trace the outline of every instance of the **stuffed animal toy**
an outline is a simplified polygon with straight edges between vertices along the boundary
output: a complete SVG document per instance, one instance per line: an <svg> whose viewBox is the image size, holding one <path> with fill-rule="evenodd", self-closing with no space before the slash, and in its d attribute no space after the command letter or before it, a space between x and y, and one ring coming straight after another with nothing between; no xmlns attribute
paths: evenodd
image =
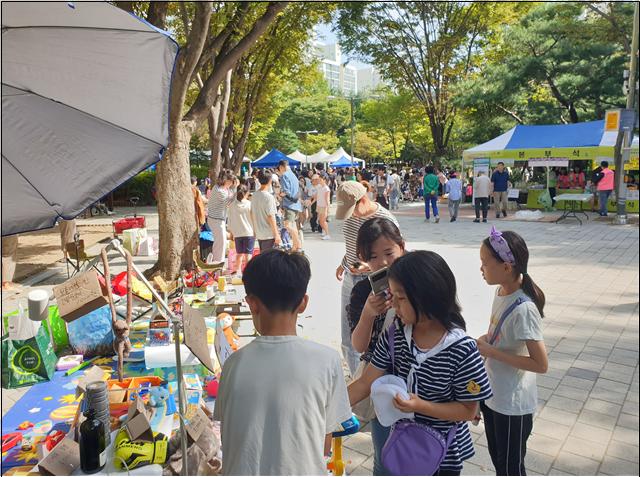
<svg viewBox="0 0 640 477"><path fill-rule="evenodd" d="M220 313L217 318L221 322L224 334L230 346L233 351L237 351L239 344L239 336L233 331L232 326L235 320L234 317L227 313Z"/></svg>
<svg viewBox="0 0 640 477"><path fill-rule="evenodd" d="M168 389L163 386L160 386L151 388L149 395L149 405L152 407L162 407L166 402L169 398L169 393Z"/></svg>

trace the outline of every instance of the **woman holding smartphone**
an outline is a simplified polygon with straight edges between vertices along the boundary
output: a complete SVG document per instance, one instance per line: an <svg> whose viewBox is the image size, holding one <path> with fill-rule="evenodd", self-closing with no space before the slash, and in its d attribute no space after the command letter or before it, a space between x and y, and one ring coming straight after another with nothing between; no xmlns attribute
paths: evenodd
<svg viewBox="0 0 640 477"><path fill-rule="evenodd" d="M358 233L356 249L358 257L372 270L368 280L362 280L353 287L350 302L347 308L348 319L352 334L351 338L354 349L362 354L360 364L353 379L358 379L372 358L377 343L380 336L392 322L395 312L392 308L386 273L387 269L394 261L405 253L405 243L398 227L391 221L385 218L375 217L363 223ZM388 471L381 464L381 450L388 436L390 428L382 426L378 421L369 400L365 400L354 407L354 412L364 419L371 419L372 427L372 438L374 446L374 464L373 475L389 475Z"/></svg>

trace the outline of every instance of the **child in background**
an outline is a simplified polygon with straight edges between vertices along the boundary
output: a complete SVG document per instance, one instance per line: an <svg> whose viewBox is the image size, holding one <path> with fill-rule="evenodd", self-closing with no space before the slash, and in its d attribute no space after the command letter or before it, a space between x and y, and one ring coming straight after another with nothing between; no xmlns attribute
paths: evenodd
<svg viewBox="0 0 640 477"><path fill-rule="evenodd" d="M236 195L236 200L230 205L228 221L229 229L234 238L236 253L235 273L241 276L243 268L243 261L245 266L251 258L255 244L255 239L252 224L251 203L248 199L249 193L249 189L245 184L238 187Z"/></svg>
<svg viewBox="0 0 640 477"><path fill-rule="evenodd" d="M224 364L213 418L221 422L221 433L224 475L326 475L325 459L325 441L340 424L352 416L347 394L340 356L336 351L296 335L298 314L305 311L308 301L307 288L311 273L308 260L301 254L272 249L253 258L246 267L243 277L247 302L250 307L258 337L231 355Z"/></svg>
<svg viewBox="0 0 640 477"><path fill-rule="evenodd" d="M542 321L545 296L528 274L529 253L525 242L517 233L508 231L501 233L492 228L491 235L483 241L480 251L482 276L489 285L498 285L493 304L489 332L477 339L479 351L486 359L486 366L494 396L481 404L489 450L497 475L526 475L524 462L527 440L532 430L533 414L537 407L536 373L546 373L548 364L542 333Z"/></svg>
<svg viewBox="0 0 640 477"><path fill-rule="evenodd" d="M391 329L380 335L370 365L366 367L361 378L353 382L348 389L351 404L356 404L370 394L372 383L392 369L389 347L390 339L395 350L394 374L407 381L410 399L404 400L397 394L392 404L401 411L415 413L415 419L445 434L457 423L457 430L436 475L460 475L464 461L475 455L467 421L474 419L478 410L478 402L491 397L491 388L475 341L464 333L466 326L457 301L455 277L444 259L434 252L415 251L396 259L389 271L389 283L397 318L393 335L389 336Z"/></svg>
<svg viewBox="0 0 640 477"><path fill-rule="evenodd" d="M392 307L390 295L373 295L370 280L361 280L352 289L350 302L347 308L349 324L352 334L351 338L354 349L362 354L354 378L358 379L372 358L380 335L386 331L396 314ZM358 232L356 252L359 258L368 265L372 272L391 266L395 260L405 254L405 243L398 227L390 220L380 217L365 221ZM366 420L371 420L372 436L374 447L374 456L373 475L390 474L381 463L382 448L389 434L389 428L382 426L372 413L369 405L366 403L358 409L354 408L354 413Z"/></svg>
<svg viewBox="0 0 640 477"><path fill-rule="evenodd" d="M322 231L322 240L330 240L329 230L327 221L329 208L331 190L322 176L316 174L313 178L316 189L315 202L316 200L316 209L318 217L318 223Z"/></svg>

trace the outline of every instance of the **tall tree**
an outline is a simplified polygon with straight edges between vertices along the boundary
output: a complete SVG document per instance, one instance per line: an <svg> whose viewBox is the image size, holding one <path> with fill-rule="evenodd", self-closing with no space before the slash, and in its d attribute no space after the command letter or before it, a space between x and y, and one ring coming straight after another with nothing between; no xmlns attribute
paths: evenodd
<svg viewBox="0 0 640 477"><path fill-rule="evenodd" d="M497 23L505 19L513 7L504 4L475 2L349 2L340 8L337 32L344 49L377 66L396 86L409 88L422 105L428 119L436 155L447 155L452 128L454 124L456 109L451 100L450 86L459 79L465 77L473 68L478 54L496 29Z"/></svg>
<svg viewBox="0 0 640 477"><path fill-rule="evenodd" d="M189 144L192 135L207 118L219 94L219 87L227 75L246 51L254 45L278 15L286 7L288 2L253 3L248 7L242 2L232 5L219 2L197 2L189 5L186 22L187 27L179 39L181 46L172 80L169 125L169 144L162 161L158 164L156 182L158 194L159 232L160 249L158 261L152 270L159 270L165 278L174 279L182 268L192 263L191 253L197 242L197 230L193 227L194 204L190 188L189 167ZM162 28L166 27L167 18L178 18L178 5L169 5L165 2L150 2L147 12L147 20ZM201 78L201 87L190 108L185 112L185 101L190 86L204 70L207 75ZM225 9L233 8L228 21L220 22L217 16L212 23L212 13ZM175 8L175 15L167 15L170 8ZM212 66L207 69L202 68L207 64ZM238 25L243 25L242 29L238 32Z"/></svg>
<svg viewBox="0 0 640 477"><path fill-rule="evenodd" d="M520 20L519 24L506 28L502 40L488 53L485 67L470 79L457 86L455 103L459 106L475 111L476 118L507 117L518 123L569 123L602 118L607 108L624 107L624 100L620 86L622 75L628 56L625 51L625 42L611 23L598 15L588 15L590 11L584 3L550 3L538 5ZM621 15L626 11L629 18L633 16L633 9L618 7ZM622 17L615 21L628 26L629 22Z"/></svg>
<svg viewBox="0 0 640 477"><path fill-rule="evenodd" d="M237 71L234 75L232 86L232 107L230 111L230 120L226 128L223 151L224 165L235 170L239 169L246 150L248 140L255 117L261 113L274 110L271 98L289 82L295 82L308 75L309 71L318 67L308 54L313 28L318 22L330 20L333 5L322 3L299 3L289 6L286 16L281 16L271 25L267 34L260 40L256 46L245 54L238 64Z"/></svg>

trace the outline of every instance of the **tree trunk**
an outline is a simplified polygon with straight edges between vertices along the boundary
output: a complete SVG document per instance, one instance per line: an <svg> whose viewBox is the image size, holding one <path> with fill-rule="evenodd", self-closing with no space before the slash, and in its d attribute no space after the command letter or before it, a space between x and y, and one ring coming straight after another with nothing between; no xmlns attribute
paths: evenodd
<svg viewBox="0 0 640 477"><path fill-rule="evenodd" d="M192 251L197 244L198 233L193 220L195 213L193 197L190 192L189 145L192 133L190 125L181 122L176 127L163 159L158 163L156 182L158 202L159 224L159 238L160 248L157 266L167 280L175 279L183 268L192 266Z"/></svg>
<svg viewBox="0 0 640 477"><path fill-rule="evenodd" d="M229 102L231 86L232 69L227 71L224 84L222 87L222 94L218 96L219 108L217 112L218 116L214 119L215 113L213 110L209 116L209 127L211 150L211 161L210 174L214 180L220 172L220 167L222 163L221 152L222 140L225 128L227 112Z"/></svg>
<svg viewBox="0 0 640 477"><path fill-rule="evenodd" d="M231 168L231 156L230 151L231 145L233 141L234 129L234 125L230 123L227 124L223 133L222 141L221 146L221 162L224 168L228 169Z"/></svg>

